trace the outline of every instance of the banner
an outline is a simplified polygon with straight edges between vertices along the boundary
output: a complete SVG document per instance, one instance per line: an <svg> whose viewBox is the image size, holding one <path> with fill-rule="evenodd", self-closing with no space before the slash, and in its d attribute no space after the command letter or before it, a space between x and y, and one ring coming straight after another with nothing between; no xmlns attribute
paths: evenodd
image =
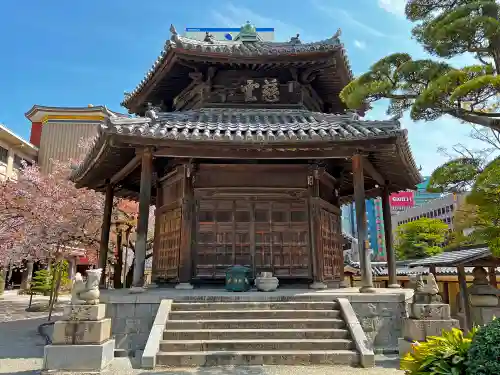
<svg viewBox="0 0 500 375"><path fill-rule="evenodd" d="M406 208L414 207L414 192L412 191L402 191L400 192L391 194L390 197L390 204L391 208L399 209Z"/></svg>

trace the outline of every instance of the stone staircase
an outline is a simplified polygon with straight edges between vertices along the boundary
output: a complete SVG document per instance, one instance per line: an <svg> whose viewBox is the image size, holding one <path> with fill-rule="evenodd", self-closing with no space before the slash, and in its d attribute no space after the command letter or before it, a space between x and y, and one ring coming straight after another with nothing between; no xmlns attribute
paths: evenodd
<svg viewBox="0 0 500 375"><path fill-rule="evenodd" d="M286 302L206 302L172 303L166 324L156 357L156 366L173 366L177 367L190 366L246 365L294 365L327 364L357 365L362 362L354 341L343 317L338 302L288 301Z"/></svg>

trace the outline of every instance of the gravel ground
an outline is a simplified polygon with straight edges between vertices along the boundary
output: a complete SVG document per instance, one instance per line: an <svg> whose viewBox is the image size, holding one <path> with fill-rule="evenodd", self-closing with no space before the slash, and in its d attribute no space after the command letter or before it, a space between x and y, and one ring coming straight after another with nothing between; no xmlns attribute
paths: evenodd
<svg viewBox="0 0 500 375"><path fill-rule="evenodd" d="M25 312L30 297L24 296L19 296L14 292L7 291L0 301L0 374L21 375L32 375L39 374L42 364L44 341L37 333L37 326L47 321L47 312ZM102 375L140 375L144 374L167 375L293 375L297 374L322 375L403 375L403 371L392 368L389 362L387 368L381 367L369 369L355 368L340 366L284 366L218 367L196 368L161 368L154 370L139 370L137 361L126 358L116 358L110 366L104 371ZM35 298L34 303L43 303L46 299L42 298ZM56 320L60 313L55 313Z"/></svg>

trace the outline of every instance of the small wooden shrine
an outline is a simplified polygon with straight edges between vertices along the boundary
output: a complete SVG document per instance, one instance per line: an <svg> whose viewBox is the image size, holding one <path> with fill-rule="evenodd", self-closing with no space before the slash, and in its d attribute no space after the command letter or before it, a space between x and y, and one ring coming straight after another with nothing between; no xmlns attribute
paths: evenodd
<svg viewBox="0 0 500 375"><path fill-rule="evenodd" d="M339 98L339 91L353 79L344 49L339 39L340 31L330 39L313 43L301 43L298 36L285 43L265 42L260 39L254 27L247 23L233 41L216 41L208 32L204 41L192 40L179 35L174 27L163 51L136 89L126 94L122 104L135 116L128 118L110 118L101 127L93 148L72 176L77 185L106 192L107 204L103 227L103 247L106 243L106 229L113 195L139 200L139 213L134 286L142 286L149 205L156 204L156 216L152 279L157 282L180 283L189 288L190 283L222 279L226 270L233 265L247 265L253 272L270 271L279 278L312 283L315 287L339 286L343 278L343 239L340 226L340 204L356 199L356 211L364 213L365 197L382 196L390 219L388 195L393 192L414 187L421 180L409 148L406 132L396 120L380 121L362 121L359 116L364 111L348 112ZM366 270L365 288L372 287L368 255L361 257ZM366 238L365 215L358 215L359 239ZM359 242L360 253L365 254L365 240Z"/></svg>

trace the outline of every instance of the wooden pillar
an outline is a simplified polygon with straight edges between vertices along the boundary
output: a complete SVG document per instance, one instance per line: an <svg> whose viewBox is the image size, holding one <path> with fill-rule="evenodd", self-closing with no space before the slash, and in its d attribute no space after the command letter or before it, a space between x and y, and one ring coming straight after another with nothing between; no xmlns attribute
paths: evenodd
<svg viewBox="0 0 500 375"><path fill-rule="evenodd" d="M363 155L355 154L352 159L353 180L354 188L354 194L356 214L357 230L358 249L360 261L360 268L362 285L359 292L365 293L375 292L375 288L373 286L373 281L370 255L367 248L366 240L367 234L366 211L365 196L364 179L362 159L363 161Z"/></svg>
<svg viewBox="0 0 500 375"><path fill-rule="evenodd" d="M122 230L118 224L116 227L117 234L116 232L116 238L117 254L116 261L114 269L113 281L113 285L114 289L122 289L122 283L123 261L123 249L122 244L123 234Z"/></svg>
<svg viewBox="0 0 500 375"><path fill-rule="evenodd" d="M465 323L463 328L466 333L472 328L471 315L471 310L469 300L468 290L467 286L465 269L464 266L458 266L457 268L458 272L458 276L460 289L460 293L464 310L465 319Z"/></svg>
<svg viewBox="0 0 500 375"><path fill-rule="evenodd" d="M101 232L99 251L98 267L102 269L100 284L101 289L106 287L106 272L108 249L109 245L111 222L112 211L113 205L113 200L114 190L112 185L108 183L106 187L105 196L103 219L102 221Z"/></svg>
<svg viewBox="0 0 500 375"><path fill-rule="evenodd" d="M446 280L444 283L443 281L443 302L447 304L450 304L449 284Z"/></svg>
<svg viewBox="0 0 500 375"><path fill-rule="evenodd" d="M133 274L132 291L140 291L144 286L144 279L147 241L149 214L151 199L152 177L153 169L152 163L153 159L151 149L145 149L142 155L139 203L139 209L136 239L135 254L135 258Z"/></svg>
<svg viewBox="0 0 500 375"><path fill-rule="evenodd" d="M327 285L324 283L322 263L322 247L320 223L320 209L318 200L320 195L319 170L317 165L313 165L307 182L309 191L309 212L310 234L311 258L313 282L309 287L312 289L326 289Z"/></svg>
<svg viewBox="0 0 500 375"><path fill-rule="evenodd" d="M182 186L183 186L181 236L180 248L179 281L175 288L178 289L193 289L193 285L191 284L192 272L193 268L192 263L193 221L194 207L193 172L193 164L186 164L184 167L184 178Z"/></svg>
<svg viewBox="0 0 500 375"><path fill-rule="evenodd" d="M492 287L497 288L496 268L497 267L488 267L489 282Z"/></svg>
<svg viewBox="0 0 500 375"><path fill-rule="evenodd" d="M156 187L156 200L155 204L156 208L155 213L155 226L154 231L153 250L152 273L152 283L159 283L158 276L158 268L159 256L158 251L160 243L159 242L159 233L161 228L162 222L161 222L159 213L161 208L163 205L163 191L161 182L159 182Z"/></svg>
<svg viewBox="0 0 500 375"><path fill-rule="evenodd" d="M387 181L383 189L382 198L382 206L384 226L385 244L386 248L388 271L389 280L388 281L388 288L401 288L397 280L396 256L393 244L392 221L391 217L390 200L390 195Z"/></svg>

